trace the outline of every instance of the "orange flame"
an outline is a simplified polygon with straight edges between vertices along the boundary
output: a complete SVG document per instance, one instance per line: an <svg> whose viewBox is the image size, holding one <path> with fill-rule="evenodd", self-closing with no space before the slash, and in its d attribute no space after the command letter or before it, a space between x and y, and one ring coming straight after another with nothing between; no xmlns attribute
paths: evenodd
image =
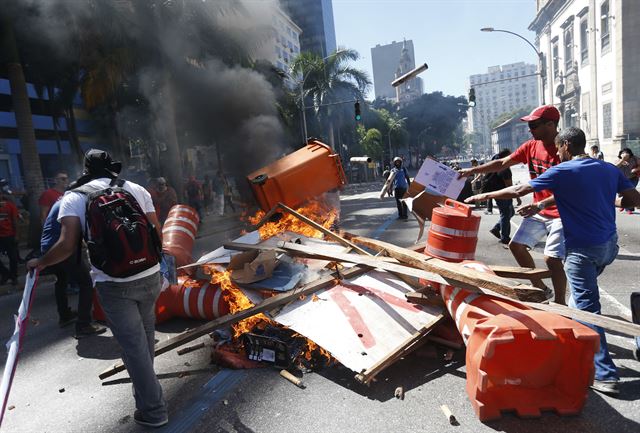
<svg viewBox="0 0 640 433"><path fill-rule="evenodd" d="M323 233L297 218L289 213L283 212L282 216L278 221L274 222L269 221L265 223L258 229L261 239L267 239L275 235L288 231L300 234L308 237L321 238ZM329 205L321 201L312 201L302 207L297 208L296 211L324 227L328 229L332 226L337 218L338 214L337 210ZM263 211L258 211L255 216L247 218L252 225L256 225L267 214Z"/></svg>

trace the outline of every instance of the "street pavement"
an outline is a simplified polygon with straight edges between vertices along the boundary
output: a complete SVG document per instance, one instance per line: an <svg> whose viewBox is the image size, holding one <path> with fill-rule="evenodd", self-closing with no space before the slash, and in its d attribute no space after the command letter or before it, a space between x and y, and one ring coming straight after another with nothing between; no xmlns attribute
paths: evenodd
<svg viewBox="0 0 640 433"><path fill-rule="evenodd" d="M268 367L255 370L219 370L209 364L209 351L201 350L182 356L172 352L159 356L156 365L170 410L170 423L160 432L440 432L444 431L467 432L640 432L640 364L632 358L633 341L628 337L609 334L610 348L622 379L620 398L615 399L590 391L585 408L579 416L561 417L550 411L538 419L522 419L507 413L500 420L483 424L477 420L465 391L464 351L457 352L451 362L444 361L442 350L434 358L429 351L418 351L385 370L370 387L358 384L353 378L354 373L339 365L303 375L306 389L300 389L280 377L277 370ZM146 430L132 423L133 400L129 383L102 386L97 374L118 360L119 350L110 333L77 341L72 338L72 328L58 329L52 283L48 280L39 285L15 380L2 431L15 432L141 432ZM394 200L378 198L379 184L349 185L341 197L341 229L409 247L418 235L417 221L397 221ZM633 215L617 213L621 249L619 257L600 277L603 313L611 316L629 318L629 294L640 289L640 212ZM516 265L511 255L488 231L498 219L497 208L493 215L485 215L481 209L474 212L482 218L476 258L488 264ZM216 218L208 217L196 245L197 252L208 251L237 236L242 225L237 218ZM5 320L0 323L0 340L6 341L14 329L10 318L17 308L21 294L13 293L0 298L0 310ZM202 323L196 321L174 320L158 326L157 339L163 340ZM445 403L461 424L452 427L439 408ZM166 378L162 376L185 370L204 370L190 376ZM521 166L514 169L515 181L525 181L526 173ZM543 266L541 248L537 247L533 253L539 267ZM395 399L394 389L404 386L405 400ZM514 229L521 218L513 217ZM125 372L112 379L127 378Z"/></svg>

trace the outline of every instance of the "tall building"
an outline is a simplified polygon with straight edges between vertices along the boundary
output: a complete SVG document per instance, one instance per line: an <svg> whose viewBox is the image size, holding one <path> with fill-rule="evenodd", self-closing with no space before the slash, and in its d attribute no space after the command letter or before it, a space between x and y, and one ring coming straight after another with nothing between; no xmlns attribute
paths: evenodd
<svg viewBox="0 0 640 433"><path fill-rule="evenodd" d="M302 30L300 37L300 47L301 51L309 51L325 57L335 51L337 47L336 40L332 6L331 0L280 0L280 3L288 15Z"/></svg>
<svg viewBox="0 0 640 433"><path fill-rule="evenodd" d="M627 147L640 154L640 87L637 80L640 75L640 50L637 45L640 40L640 2L633 0L538 0L536 17L528 28L536 32L538 46L546 61L546 99L555 105L561 113L561 127L578 126L585 132L589 145L599 145L607 160L612 161L616 159L619 149Z"/></svg>
<svg viewBox="0 0 640 433"><path fill-rule="evenodd" d="M395 88L397 97L396 100L401 107L406 105L411 101L422 96L422 80L416 77L406 81ZM402 48L398 66L395 74L395 78L398 78L412 70L415 69L415 59L412 52L410 53L405 39Z"/></svg>
<svg viewBox="0 0 640 433"><path fill-rule="evenodd" d="M300 53L300 36L302 31L281 8L277 8L273 10L272 23L274 31L269 46L273 47L269 51L268 49L266 59L279 69L286 72L288 71L292 60ZM295 84L291 77L287 76L284 80L291 89Z"/></svg>
<svg viewBox="0 0 640 433"><path fill-rule="evenodd" d="M538 105L538 78L535 65L519 62L512 64L489 67L487 73L471 75L469 79L469 87L475 89L476 101L476 106L469 109L468 132L475 136L475 148L480 149L480 153L491 153L491 125L500 115L529 107L534 107Z"/></svg>
<svg viewBox="0 0 640 433"><path fill-rule="evenodd" d="M371 54L374 85L374 93L376 98L383 98L397 101L397 96L396 89L389 84L395 79L399 67L403 64L402 68L415 69L415 59L414 48L412 40L406 40L402 42L393 41L391 44L383 45L378 44L371 49ZM420 89L420 95L422 92L422 88L421 79L417 78L413 86Z"/></svg>

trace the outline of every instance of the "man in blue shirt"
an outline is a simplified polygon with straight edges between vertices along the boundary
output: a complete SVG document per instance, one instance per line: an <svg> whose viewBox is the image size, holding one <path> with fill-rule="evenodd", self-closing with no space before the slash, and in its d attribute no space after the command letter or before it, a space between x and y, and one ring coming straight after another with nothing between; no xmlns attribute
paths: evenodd
<svg viewBox="0 0 640 433"><path fill-rule="evenodd" d="M409 188L410 179L406 169L402 165L403 160L399 157L394 157L393 162L394 166L391 170L391 175L395 174L393 181L393 189L398 211L398 219L408 220L408 210L407 205L403 202L401 200Z"/></svg>
<svg viewBox="0 0 640 433"><path fill-rule="evenodd" d="M607 265L613 262L618 252L614 206L625 207L640 207L640 194L615 166L601 160L590 158L585 151L586 139L583 131L573 126L560 132L555 139L561 162L527 184L519 185L493 192L470 197L467 202L492 198L508 198L519 197L535 191L550 190L558 207L564 230L566 255L564 267L571 290L570 306L599 315L601 311L597 278ZM593 388L604 393L614 395L619 393L616 367L608 352L604 330L594 325L586 324L600 334L600 350L595 355L595 377ZM539 202L538 211L552 202Z"/></svg>
<svg viewBox="0 0 640 433"><path fill-rule="evenodd" d="M78 253L83 254L78 245L76 253L66 260L51 267L47 272L56 275L55 295L59 318L59 324L62 328L76 320L75 338L80 339L88 336L101 334L107 331L105 327L91 322L91 312L93 296L93 286L86 261L78 258ZM58 217L61 201L57 200L51 207L44 223L41 238L41 251L43 255L59 240L61 232L61 225L58 221ZM70 276L79 285L78 304L78 309L77 313L69 309L66 291Z"/></svg>

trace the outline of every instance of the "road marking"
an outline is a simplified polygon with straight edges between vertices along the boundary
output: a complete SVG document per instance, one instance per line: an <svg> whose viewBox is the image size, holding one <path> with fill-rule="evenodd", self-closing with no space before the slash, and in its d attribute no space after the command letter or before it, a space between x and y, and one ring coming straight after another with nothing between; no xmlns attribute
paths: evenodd
<svg viewBox="0 0 640 433"><path fill-rule="evenodd" d="M217 403L247 375L246 370L226 370L221 371L205 384L197 395L184 408L171 418L169 424L165 427L157 431L161 433L176 433L190 431L199 422L203 415Z"/></svg>
<svg viewBox="0 0 640 433"><path fill-rule="evenodd" d="M391 213L389 218L382 224L376 229L375 229L369 237L373 238L374 239L379 239L379 238L382 234L393 222L397 220L396 216L395 215L395 211Z"/></svg>

